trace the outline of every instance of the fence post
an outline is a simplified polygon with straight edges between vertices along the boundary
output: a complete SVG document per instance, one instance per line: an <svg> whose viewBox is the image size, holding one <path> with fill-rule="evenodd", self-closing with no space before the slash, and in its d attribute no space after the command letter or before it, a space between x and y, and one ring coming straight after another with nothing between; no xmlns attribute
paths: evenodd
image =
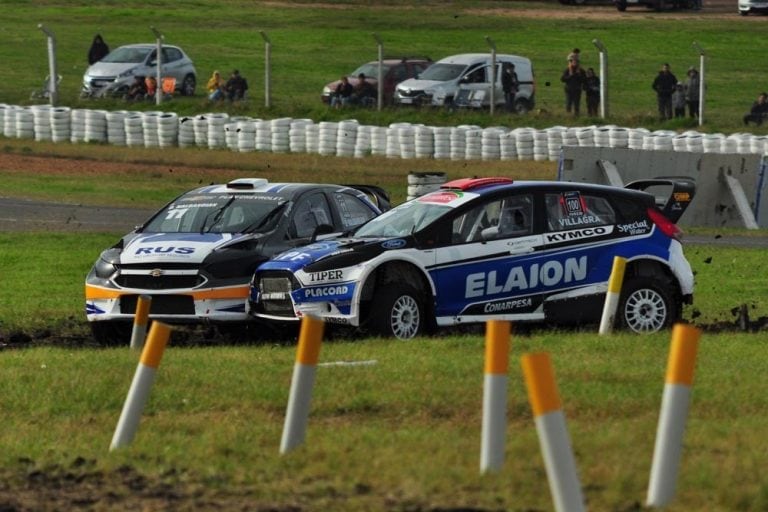
<svg viewBox="0 0 768 512"><path fill-rule="evenodd" d="M489 320L486 324L486 333L483 406L480 467L481 473L500 470L503 465L505 456L505 439L507 402L508 368L511 326L508 321Z"/></svg>
<svg viewBox="0 0 768 512"><path fill-rule="evenodd" d="M309 316L305 316L302 321L288 404L281 442L280 453L285 454L304 442L305 438L309 412L323 332L324 324L322 320Z"/></svg>
<svg viewBox="0 0 768 512"><path fill-rule="evenodd" d="M647 506L652 507L662 507L668 505L675 493L676 483L682 449L682 442L689 405L694 369L700 334L700 330L687 324L676 324L673 329L661 409L656 437L647 498Z"/></svg>
<svg viewBox="0 0 768 512"><path fill-rule="evenodd" d="M557 512L581 512L585 510L584 501L573 455L560 399L549 354L544 352L523 355L522 363L530 402L532 407L554 505Z"/></svg>
<svg viewBox="0 0 768 512"><path fill-rule="evenodd" d="M615 256L606 294L602 316L599 328L599 335L609 334L612 330L620 297L623 280L626 264L626 258Z"/></svg>
<svg viewBox="0 0 768 512"><path fill-rule="evenodd" d="M151 329L125 402L115 431L110 446L110 451L131 443L137 430L143 409L147 401L159 365L170 334L170 326L159 322L154 322Z"/></svg>

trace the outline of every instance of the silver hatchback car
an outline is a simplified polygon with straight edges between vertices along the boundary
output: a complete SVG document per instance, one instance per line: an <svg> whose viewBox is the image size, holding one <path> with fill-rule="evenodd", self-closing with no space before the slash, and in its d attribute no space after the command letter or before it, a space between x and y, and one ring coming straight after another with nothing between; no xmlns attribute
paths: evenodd
<svg viewBox="0 0 768 512"><path fill-rule="evenodd" d="M157 44L133 44L120 47L111 52L101 60L90 66L84 73L81 97L91 97L121 95L127 91L135 76L155 76L157 72ZM193 96L198 78L192 61L181 48L169 45L162 45L162 52L161 73L162 77L172 77L176 79L175 90L186 96Z"/></svg>

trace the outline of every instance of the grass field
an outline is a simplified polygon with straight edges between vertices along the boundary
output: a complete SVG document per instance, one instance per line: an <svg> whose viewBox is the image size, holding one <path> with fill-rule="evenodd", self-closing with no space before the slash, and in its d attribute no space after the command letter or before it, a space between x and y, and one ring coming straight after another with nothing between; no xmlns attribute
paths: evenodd
<svg viewBox="0 0 768 512"><path fill-rule="evenodd" d="M661 126L656 120L655 97L650 85L662 62L669 62L680 80L689 66L698 64L699 55L691 44L697 40L707 51L707 131L732 132L742 130L740 119L762 87L762 49L754 42L761 32L758 18L741 19L735 13L712 15L706 11L677 14L634 12L619 16L611 6L602 6L604 16L581 16L578 6L514 1L444 2L389 2L324 4L308 2L245 2L234 0L185 2L182 6L153 1L136 7L109 0L97 3L8 0L1 14L0 56L7 71L0 88L0 102L27 104L29 91L37 88L48 71L45 36L36 26L41 22L57 34L58 67L63 77L61 103L75 107L124 108L121 102L80 101L78 97L88 49L94 33L101 33L112 48L126 43L154 41L150 26L161 29L167 43L183 46L195 61L201 83L215 70L240 69L251 85L251 103L227 109L234 113L265 117L309 117L317 121L354 116L366 123L384 125L397 120L442 125L469 123L545 127L560 124L589 124L600 120L574 120L563 115L563 94L559 80L568 50L581 47L584 65L598 68L598 54L591 40L600 39L609 51L611 124L682 129L696 127L691 121L671 121ZM318 99L324 84L378 56L372 32L383 37L386 55L428 55L435 60L456 53L489 51L485 36L493 39L499 51L531 57L537 74L538 113L512 118L501 114L492 120L487 114L451 114L409 110L334 112L322 107ZM272 42L272 110L264 109L264 43L258 30L266 31ZM195 98L176 98L164 108L185 114L210 111L211 107L200 92ZM139 108L154 109L154 104Z"/></svg>
<svg viewBox="0 0 768 512"><path fill-rule="evenodd" d="M591 333L539 330L513 336L509 376L508 427L504 469L497 474L479 475L483 334L449 335L406 343L379 339L328 342L322 348L320 361L376 361L367 367L319 367L306 446L286 456L277 455L296 347L279 344L191 347L175 342L166 352L136 439L130 447L109 453L108 448L138 357L125 348L99 349L61 345L1 351L0 510L204 510L343 511L552 510L552 504L518 359L524 352L550 351L589 511L643 511L666 363L669 332L640 337L623 333L602 339ZM708 131L739 131L739 118L763 83L760 19L635 13L603 19L579 16L578 8L525 2L380 2L323 4L294 2L194 1L172 4L152 0L135 7L113 0L94 3L8 0L0 11L0 54L6 74L0 85L0 102L22 105L47 72L44 37L35 25L42 22L57 33L64 104L81 107L125 108L121 102L93 103L76 99L92 35L100 31L111 46L151 40L150 25L162 29L169 44L179 44L193 55L202 79L214 69L240 68L253 86L251 102L228 110L261 117L312 117L315 121L353 115L365 123L413 122L547 127L578 122L563 116L558 78L568 49L580 45L588 65L597 65L590 41L598 37L610 48L613 124L658 128L650 82L663 60L680 73L699 58L690 45L696 39L709 51ZM506 175L518 178L553 178L553 162L452 162L338 159L307 155L233 154L225 151L124 149L97 145L46 144L0 138L0 160L20 156L50 156L72 162L116 164L121 170L102 174L73 167L32 173L24 167L0 169L4 196L153 208L197 184L254 174L271 180L375 183L389 189L397 203L405 199L405 176L413 170L443 170L452 177ZM768 511L768 484L762 471L766 457L765 333L705 332L702 337L676 495L670 511ZM537 69L539 112L517 118L421 111L330 112L318 105L321 85L376 55L371 32L382 35L389 53L427 54L435 58L466 51L485 51L484 35L492 37L500 50L531 56ZM123 233L0 233L0 342L8 344L14 331L85 334L83 280L95 257ZM687 245L686 253L696 273L696 302L684 315L700 323L735 323L732 309L747 303L751 318L768 315L768 281L763 250ZM273 42L275 106L270 112L262 108L263 44L257 30L267 30ZM176 98L166 108L186 114L211 110L200 94L194 98ZM569 20L515 15L516 11L550 9L569 13ZM671 122L663 127L690 128L685 122Z"/></svg>

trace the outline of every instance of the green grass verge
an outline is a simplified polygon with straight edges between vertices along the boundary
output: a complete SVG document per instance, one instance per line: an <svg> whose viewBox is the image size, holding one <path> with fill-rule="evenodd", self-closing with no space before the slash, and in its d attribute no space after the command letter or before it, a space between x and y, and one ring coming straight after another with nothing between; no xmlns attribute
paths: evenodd
<svg viewBox="0 0 768 512"><path fill-rule="evenodd" d="M344 7L306 2L244 2L236 0L186 2L183 7L160 2L131 6L108 0L95 4L80 1L66 2L8 0L3 11L0 56L8 72L0 88L0 101L13 104L29 104L29 91L39 87L48 70L45 35L35 25L43 23L57 34L58 70L63 75L61 103L75 107L125 109L125 103L83 101L78 98L89 46L94 34L100 32L112 48L129 43L154 41L150 26L157 26L165 35L167 43L180 45L194 58L201 83L215 70L240 69L251 84L251 102L246 105L215 107L208 104L201 91L194 98L176 98L162 108L184 114L203 113L213 108L260 117L309 117L317 121L354 116L366 123L384 125L397 120L449 126L469 122L483 125L542 126L600 123L597 119L574 120L564 115L562 86L559 81L569 49L581 47L584 65L598 68L598 54L591 41L598 38L609 48L611 124L679 129L696 128L689 119L657 123L654 92L649 87L662 62L669 62L680 80L690 65L697 65L699 57L691 42L697 41L707 50L707 131L733 132L742 130L741 116L750 106L762 84L761 48L754 44L758 21L732 16L714 16L708 11L683 13L681 17L660 13L616 15L614 7L605 5L606 18L580 16L580 7L516 1L442 2L411 3L402 1L379 3L345 2ZM489 51L484 36L492 37L499 51L531 57L537 74L537 113L519 117L500 115L492 120L485 112L458 116L446 113L405 109L384 111L330 111L318 102L322 85L378 56L372 32L381 35L388 55L429 55L435 60L455 53ZM265 30L272 40L272 109L264 108L264 43L257 30ZM521 9L555 8L568 18L517 16ZM142 105L140 109L155 109L155 105ZM766 127L752 130L766 134Z"/></svg>
<svg viewBox="0 0 768 512"><path fill-rule="evenodd" d="M94 350L39 349L1 352L5 388L0 397L5 426L0 433L0 463L7 477L56 464L68 467L77 456L95 461L96 470L112 470L128 464L147 475L178 474L212 492L250 494L256 507L265 503L295 504L306 510L419 510L462 507L490 510L549 510L552 505L519 362L522 353L545 350L551 354L582 485L590 510L633 510L645 499L668 348L668 332L641 337L626 334L600 338L595 335L551 333L513 337L510 365L505 464L499 474L479 475L483 341L480 335L403 342L376 340L353 343L326 343L321 351L321 362L375 360L372 366L318 368L305 446L282 457L278 452L294 357L293 347L167 349L133 445L110 453L108 448L138 357L126 349ZM762 384L763 342L753 335L704 335L701 342L675 500L668 510L764 510L768 503L768 489L759 471L764 458L766 396Z"/></svg>

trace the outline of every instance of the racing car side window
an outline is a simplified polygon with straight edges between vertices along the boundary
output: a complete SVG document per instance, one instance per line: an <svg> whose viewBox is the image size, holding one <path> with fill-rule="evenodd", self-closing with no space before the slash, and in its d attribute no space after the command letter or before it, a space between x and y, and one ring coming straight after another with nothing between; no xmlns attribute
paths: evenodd
<svg viewBox="0 0 768 512"><path fill-rule="evenodd" d="M336 205L341 220L342 226L345 230L356 227L366 222L376 216L375 212L354 195L342 192L333 193L333 200Z"/></svg>
<svg viewBox="0 0 768 512"><path fill-rule="evenodd" d="M582 194L578 191L567 191L556 194L545 194L545 200L547 215L547 222L549 231L558 231L614 224L616 220L616 213L608 200L604 197Z"/></svg>
<svg viewBox="0 0 768 512"><path fill-rule="evenodd" d="M533 198L529 195L517 195L482 204L453 220L452 242L456 244L465 243L527 235L532 232Z"/></svg>
<svg viewBox="0 0 768 512"><path fill-rule="evenodd" d="M332 218L329 205L324 194L320 193L315 193L308 197L305 197L299 200L295 208L293 217L289 231L289 238L308 238L312 236L317 226L324 224L329 225L333 225Z"/></svg>

